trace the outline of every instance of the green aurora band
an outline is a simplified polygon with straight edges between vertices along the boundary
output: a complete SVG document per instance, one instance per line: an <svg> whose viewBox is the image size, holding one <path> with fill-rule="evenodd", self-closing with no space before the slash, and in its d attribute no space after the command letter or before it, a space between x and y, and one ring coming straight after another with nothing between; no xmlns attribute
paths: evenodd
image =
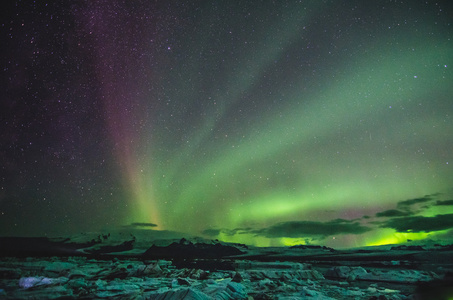
<svg viewBox="0 0 453 300"><path fill-rule="evenodd" d="M141 101L169 101L157 108L152 128L145 128L133 142L135 149L135 162L129 162L129 185L132 192L130 217L124 222L150 222L159 224L157 229L173 230L199 235L206 229L219 230L218 238L229 241L252 243L262 246L304 243L311 236L269 238L240 230L248 228L264 228L281 222L298 221L330 221L338 218L355 220L374 229L363 233L318 238L319 243L339 247L345 247L400 242L410 239L423 239L435 235L428 233L398 233L389 228L372 227L363 216L394 208L399 201L441 192L440 200L451 197L453 171L452 144L453 46L450 32L427 25L407 26L376 30L371 38L365 29L351 27L335 48L329 40L314 49L309 48L314 35L323 33L315 25L329 27L333 21L323 25L315 21L319 12L329 9L320 4L306 12L292 6L281 11L281 18L260 27L252 21L236 25L232 19L220 28L219 12L209 11L202 15L196 31L171 32L178 44L157 55L167 63L153 71L160 79L161 89ZM240 32L240 25L250 30L255 24L257 29L254 36L233 41L228 33L219 33L227 27L234 33ZM420 212L426 216L453 213L453 206L436 207ZM304 54L317 55L308 62L304 61ZM195 56L198 51L215 55ZM221 48L226 48L224 57L218 54ZM299 67L286 60L300 61ZM226 228L237 232L225 233Z"/></svg>

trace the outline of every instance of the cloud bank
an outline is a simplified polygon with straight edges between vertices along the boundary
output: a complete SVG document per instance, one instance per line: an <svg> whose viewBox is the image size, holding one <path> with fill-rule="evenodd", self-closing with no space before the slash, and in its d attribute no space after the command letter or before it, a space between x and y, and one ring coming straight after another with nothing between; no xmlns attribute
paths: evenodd
<svg viewBox="0 0 453 300"><path fill-rule="evenodd" d="M295 221L283 222L267 227L259 229L245 228L237 228L232 230L224 229L207 229L202 232L205 235L212 236L216 236L222 233L231 236L237 234L251 234L258 236L269 238L302 238L311 237L320 239L335 235L346 234L361 234L372 230L371 228L364 226L357 222L341 219L338 219L325 222L311 221Z"/></svg>
<svg viewBox="0 0 453 300"><path fill-rule="evenodd" d="M159 225L152 223L147 223L135 222L133 223L132 223L128 226L135 227L148 227L153 228L151 227L156 227Z"/></svg>
<svg viewBox="0 0 453 300"><path fill-rule="evenodd" d="M361 234L371 230L371 228L362 225L357 222L354 222L342 219L338 219L326 222L308 221L298 221L284 222L259 230L255 230L254 233L260 236L271 238L281 238L285 237L290 238L297 238L309 236L319 236L324 237L342 234Z"/></svg>
<svg viewBox="0 0 453 300"><path fill-rule="evenodd" d="M386 221L379 226L382 228L392 228L399 232L413 232L411 233L425 232L440 231L449 229L453 227L453 214L444 214L442 215L438 215L431 217L417 216L413 216L397 218L393 218Z"/></svg>
<svg viewBox="0 0 453 300"><path fill-rule="evenodd" d="M396 208L382 211L375 213L374 217L364 216L360 219L363 221L353 220L338 219L327 221L311 221L297 220L282 222L262 228L250 228L252 227L230 229L222 228L218 229L214 228L208 228L201 233L206 236L213 237L221 235L229 236L233 236L237 234L250 234L257 237L274 238L310 238L316 240L321 240L331 236L351 234L356 235L363 234L381 228L390 228L400 233L414 233L443 231L453 229L453 214L438 214L434 216L422 216L421 214L432 207L441 206L445 207L449 206L453 206L453 200L437 200L436 197L442 194L432 194L417 198L400 201L396 204Z"/></svg>

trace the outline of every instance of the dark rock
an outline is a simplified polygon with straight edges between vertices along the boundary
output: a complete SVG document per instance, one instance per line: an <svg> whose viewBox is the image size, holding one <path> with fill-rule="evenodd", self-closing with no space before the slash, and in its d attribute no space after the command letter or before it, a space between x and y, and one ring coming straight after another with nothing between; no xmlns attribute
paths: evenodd
<svg viewBox="0 0 453 300"><path fill-rule="evenodd" d="M240 283L243 280L241 274L238 272L236 272L233 277L232 280L234 282Z"/></svg>

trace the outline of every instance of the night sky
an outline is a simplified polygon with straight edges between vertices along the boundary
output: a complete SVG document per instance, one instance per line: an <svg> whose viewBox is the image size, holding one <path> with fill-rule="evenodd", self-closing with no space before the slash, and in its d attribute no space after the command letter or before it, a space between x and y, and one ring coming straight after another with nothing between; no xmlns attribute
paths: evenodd
<svg viewBox="0 0 453 300"><path fill-rule="evenodd" d="M449 0L433 1L134 1L3 1L1 10L0 189L0 236L64 236L83 232L120 229L176 231L207 238L265 246L273 245L320 244L335 247L349 247L394 243L423 239L453 242L453 6Z"/></svg>

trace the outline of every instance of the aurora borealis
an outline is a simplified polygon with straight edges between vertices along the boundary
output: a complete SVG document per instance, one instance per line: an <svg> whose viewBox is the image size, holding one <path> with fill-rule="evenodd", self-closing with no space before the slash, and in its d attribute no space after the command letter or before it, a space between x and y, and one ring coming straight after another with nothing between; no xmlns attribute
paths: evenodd
<svg viewBox="0 0 453 300"><path fill-rule="evenodd" d="M426 239L452 241L453 225L453 9L447 1L198 1L75 1L71 4L19 1L4 6L2 18L2 73L0 177L0 235L59 235L139 224L141 228L182 232L214 239L266 246L310 243L338 247L350 247Z"/></svg>

